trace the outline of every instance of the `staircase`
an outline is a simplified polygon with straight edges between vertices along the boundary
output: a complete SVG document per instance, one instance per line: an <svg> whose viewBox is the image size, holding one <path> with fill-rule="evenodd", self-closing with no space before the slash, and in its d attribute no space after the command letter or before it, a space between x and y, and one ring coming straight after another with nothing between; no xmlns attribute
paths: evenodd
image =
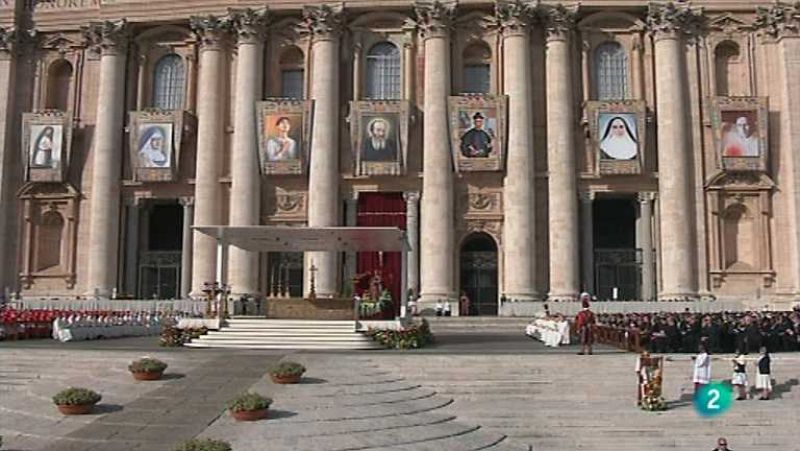
<svg viewBox="0 0 800 451"><path fill-rule="evenodd" d="M356 329L354 321L312 320L286 320L251 318L232 318L218 331L211 330L206 334L186 344L187 347L204 348L278 349L352 350L382 349L382 347Z"/></svg>

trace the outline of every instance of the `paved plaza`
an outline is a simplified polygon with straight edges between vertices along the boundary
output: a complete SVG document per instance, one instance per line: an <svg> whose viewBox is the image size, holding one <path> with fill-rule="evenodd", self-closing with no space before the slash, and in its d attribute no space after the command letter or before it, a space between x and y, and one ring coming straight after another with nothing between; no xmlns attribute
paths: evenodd
<svg viewBox="0 0 800 451"><path fill-rule="evenodd" d="M154 337L61 344L52 341L0 342L0 433L4 438L4 450L131 450L168 451L182 440L196 436L229 440L236 451L275 450L347 450L370 449L413 450L631 450L662 448L689 450L712 449L718 435L727 436L732 450L800 450L795 431L800 419L800 355L775 355L776 396L774 400L737 402L721 419L701 419L691 406L690 357L670 356L665 368L665 396L672 407L664 413L647 413L635 407L634 355L603 347L593 356L577 356L573 347L552 350L516 334L440 334L437 346L413 352L370 351L362 352L297 353L157 348ZM235 423L224 410L224 403L236 393L252 389L275 399L268 420L252 423ZM56 410L49 397L69 385L90 387L104 396L94 415L63 417ZM300 361L309 368L303 385L277 386L264 377L268 366L282 358ZM170 365L164 381L134 382L127 371L128 361L146 354L165 360ZM713 378L727 378L730 367L726 356L715 356Z"/></svg>

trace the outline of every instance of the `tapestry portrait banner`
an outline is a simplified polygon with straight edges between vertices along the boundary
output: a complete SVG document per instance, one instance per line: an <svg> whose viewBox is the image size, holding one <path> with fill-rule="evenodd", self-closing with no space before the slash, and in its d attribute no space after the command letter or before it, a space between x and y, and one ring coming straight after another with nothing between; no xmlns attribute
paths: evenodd
<svg viewBox="0 0 800 451"><path fill-rule="evenodd" d="M350 120L351 140L354 158L355 175L359 176L380 175L401 175L405 173L409 124L409 101L376 100L374 101L357 101L351 102L351 116Z"/></svg>
<svg viewBox="0 0 800 451"><path fill-rule="evenodd" d="M763 97L715 97L711 103L711 121L718 160L722 169L728 171L766 171L768 151L768 128L767 99Z"/></svg>
<svg viewBox="0 0 800 451"><path fill-rule="evenodd" d="M178 171L178 165L182 140L182 132L185 121L183 111L158 110L130 111L129 130L130 140L129 144L131 167L134 180L146 182L166 182L173 181Z"/></svg>
<svg viewBox="0 0 800 451"><path fill-rule="evenodd" d="M25 180L33 182L63 182L66 176L71 151L72 129L72 115L67 112L49 111L24 113L22 123L22 150L25 172Z"/></svg>
<svg viewBox="0 0 800 451"><path fill-rule="evenodd" d="M262 175L295 175L305 173L310 155L310 142L312 107L313 103L309 100L270 99L256 103L256 116L258 136L258 157Z"/></svg>
<svg viewBox="0 0 800 451"><path fill-rule="evenodd" d="M504 165L506 138L505 140L507 100L505 96L479 95L469 95L465 96L450 96L449 101L449 110L452 154L457 171L498 171L503 169Z"/></svg>
<svg viewBox="0 0 800 451"><path fill-rule="evenodd" d="M645 123L646 109L644 101L638 100L622 100L620 101L593 101L587 102L586 107L592 145L596 163L596 172L600 175L618 175L637 174L641 173L646 140L646 127Z"/></svg>

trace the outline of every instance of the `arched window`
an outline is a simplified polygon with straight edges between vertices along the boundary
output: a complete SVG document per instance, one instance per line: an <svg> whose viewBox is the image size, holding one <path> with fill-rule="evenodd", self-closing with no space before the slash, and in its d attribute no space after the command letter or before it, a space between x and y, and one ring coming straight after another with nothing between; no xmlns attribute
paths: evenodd
<svg viewBox="0 0 800 451"><path fill-rule="evenodd" d="M594 81L598 100L619 100L628 98L629 93L628 88L628 76L627 57L624 49L618 42L606 42L596 48L594 54L595 77Z"/></svg>
<svg viewBox="0 0 800 451"><path fill-rule="evenodd" d="M62 235L64 224L64 220L58 212L50 211L42 215L38 229L36 244L35 263L36 271L43 271L61 264Z"/></svg>
<svg viewBox="0 0 800 451"><path fill-rule="evenodd" d="M178 110L183 109L184 101L185 77L184 65L181 57L176 54L169 54L160 58L155 65L153 89L153 100L152 104L156 108L168 110Z"/></svg>
<svg viewBox="0 0 800 451"><path fill-rule="evenodd" d="M281 55L279 61L281 73L280 74L281 97L301 99L304 97L304 57L302 52L299 48L292 46L284 51Z"/></svg>
<svg viewBox="0 0 800 451"><path fill-rule="evenodd" d="M491 49L484 43L476 43L468 46L463 53L463 67L462 92L467 93L489 93L491 89Z"/></svg>
<svg viewBox="0 0 800 451"><path fill-rule="evenodd" d="M714 53L715 59L715 70L716 92L717 96L725 96L732 95L732 90L736 84L734 79L737 74L735 65L738 61L740 54L739 46L735 43L730 41L724 41L717 46Z"/></svg>
<svg viewBox="0 0 800 451"><path fill-rule="evenodd" d="M398 48L393 44L389 42L382 42L373 46L367 54L366 65L366 98L371 99L399 99L401 96L401 75L400 52Z"/></svg>
<svg viewBox="0 0 800 451"><path fill-rule="evenodd" d="M52 63L48 71L47 84L47 92L45 108L64 111L68 110L69 97L73 72L72 65L63 58Z"/></svg>

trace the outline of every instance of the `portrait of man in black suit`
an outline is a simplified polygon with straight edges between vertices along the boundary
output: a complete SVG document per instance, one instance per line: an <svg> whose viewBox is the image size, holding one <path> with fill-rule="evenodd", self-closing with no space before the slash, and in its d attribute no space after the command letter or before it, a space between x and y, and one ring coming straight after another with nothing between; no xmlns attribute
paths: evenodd
<svg viewBox="0 0 800 451"><path fill-rule="evenodd" d="M460 148L462 155L467 158L488 158L492 150L492 135L484 129L485 116L480 112L476 112L472 117L473 127L464 133L461 138Z"/></svg>
<svg viewBox="0 0 800 451"><path fill-rule="evenodd" d="M362 140L361 157L361 161L376 162L393 162L397 160L397 127L392 125L397 122L387 117L379 116L366 121L366 129Z"/></svg>

